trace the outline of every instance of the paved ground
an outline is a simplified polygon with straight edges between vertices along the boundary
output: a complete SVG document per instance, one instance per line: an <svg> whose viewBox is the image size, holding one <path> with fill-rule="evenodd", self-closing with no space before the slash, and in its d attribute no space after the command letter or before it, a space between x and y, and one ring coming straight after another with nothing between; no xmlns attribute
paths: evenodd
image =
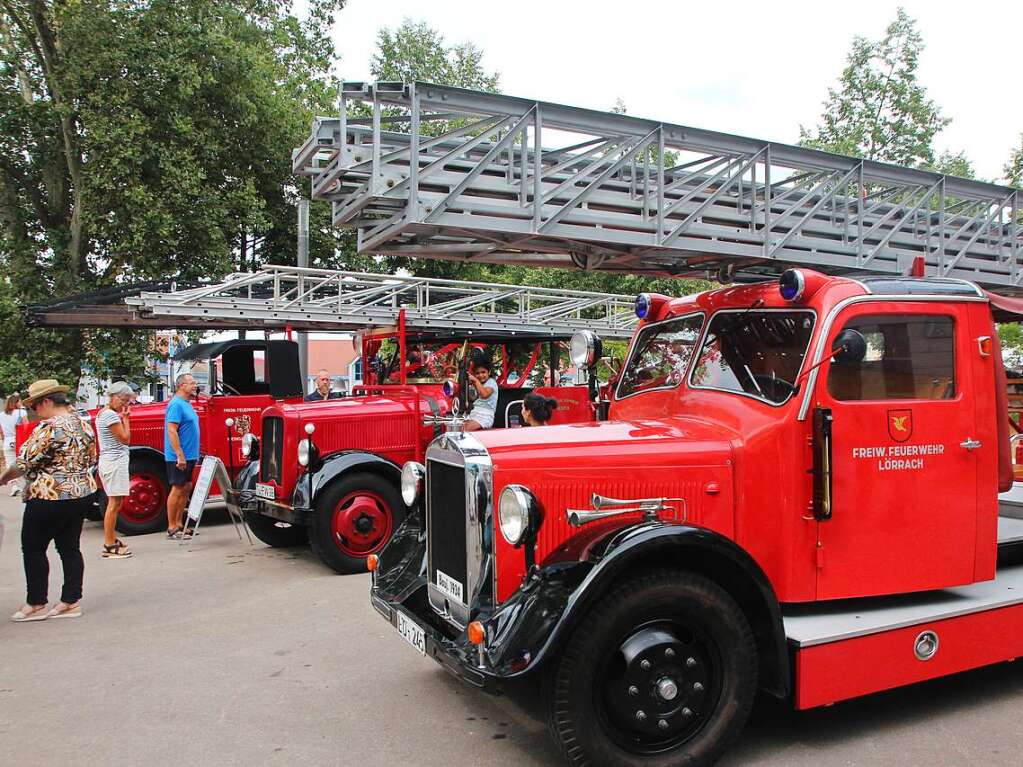
<svg viewBox="0 0 1023 767"><path fill-rule="evenodd" d="M83 618L18 625L5 620L24 596L19 547L20 504L0 496L8 531L0 555L0 763L6 765L284 765L491 765L554 766L561 762L541 723L506 698L493 699L462 686L430 661L416 656L367 604L367 576L339 577L328 574L308 550L272 550L239 542L230 524L210 525L194 543L182 546L157 536L130 539L137 556L120 561L100 560L101 529L88 522L82 539L87 558ZM1023 663L1011 664L800 715L769 699L760 700L742 743L722 764L822 767L828 765L1019 765L1022 747ZM51 599L59 596L59 567L53 557Z"/></svg>

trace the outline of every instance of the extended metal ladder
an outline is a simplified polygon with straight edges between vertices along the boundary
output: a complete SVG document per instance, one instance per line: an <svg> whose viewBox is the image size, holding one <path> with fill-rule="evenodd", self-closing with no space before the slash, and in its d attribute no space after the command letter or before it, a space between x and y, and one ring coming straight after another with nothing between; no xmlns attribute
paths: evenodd
<svg viewBox="0 0 1023 767"><path fill-rule="evenodd" d="M165 291L144 290L133 296L118 292L113 301L101 304L87 296L27 308L30 324L49 326L124 327L223 329L260 329L291 328L296 330L351 331L396 325L399 311L404 309L406 330L482 332L532 336L567 336L579 329L590 329L607 338L629 338L635 325L634 296L492 283L279 266L269 266L253 273L235 273L220 283Z"/></svg>
<svg viewBox="0 0 1023 767"><path fill-rule="evenodd" d="M1016 189L791 146L632 117L426 83L406 83L344 84L338 117L316 118L309 139L292 154L295 171L312 178L312 197L333 202L334 225L356 228L361 252L727 279L762 277L799 264L831 273L923 274L964 278L1001 292L1023 292L1023 232L1017 222L1021 197Z"/></svg>

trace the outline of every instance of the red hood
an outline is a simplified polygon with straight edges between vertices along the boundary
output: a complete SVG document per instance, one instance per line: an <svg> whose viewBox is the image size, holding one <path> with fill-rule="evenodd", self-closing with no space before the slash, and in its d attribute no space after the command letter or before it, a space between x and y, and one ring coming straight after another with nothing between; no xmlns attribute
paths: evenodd
<svg viewBox="0 0 1023 767"><path fill-rule="evenodd" d="M495 467L499 469L528 465L549 468L563 465L622 466L650 467L652 455L688 465L722 465L732 456L731 436L718 426L686 418L670 418L662 420L628 420L497 430L476 433L477 438L488 449Z"/></svg>

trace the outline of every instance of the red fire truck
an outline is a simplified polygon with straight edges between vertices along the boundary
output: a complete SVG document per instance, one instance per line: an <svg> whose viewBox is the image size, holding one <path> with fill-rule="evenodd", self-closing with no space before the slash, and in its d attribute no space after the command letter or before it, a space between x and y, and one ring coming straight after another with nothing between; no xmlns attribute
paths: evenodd
<svg viewBox="0 0 1023 767"><path fill-rule="evenodd" d="M310 544L320 559L339 573L364 572L367 557L383 548L405 515L399 488L401 467L408 460L422 461L427 444L442 432L454 411L466 412L471 389L466 380L474 365L487 359L499 388L494 429L520 425L523 398L532 390L558 401L551 423L593 422L598 411L595 405L596 377L568 386L560 379L569 334L535 318L503 316L504 329L436 330L439 321L422 316L410 323L401 311L397 328L368 331L361 335L361 361L365 381L346 398L304 403L277 403L262 412L262 435L250 434L244 440L242 450L251 462L236 479L239 490L247 491L245 507L250 528L259 539L274 547ZM620 338L630 326L619 323L617 332L602 318L574 318L574 327L601 326ZM519 293L520 287L490 285L486 302L495 301L494 289Z"/></svg>
<svg viewBox="0 0 1023 767"><path fill-rule="evenodd" d="M1023 282L1023 235L1020 192L1013 188L668 123L426 83L348 83L342 90L340 116L317 119L308 141L294 153L295 168L311 175L314 198L332 201L336 224L355 228L365 252L718 278L742 284L678 300L648 294L637 298L638 328L604 423L469 433L451 429L403 469L402 490L410 511L388 546L370 560L373 605L411 646L475 687L496 692L508 679L533 676L543 684L550 731L572 765L710 765L738 737L759 687L805 709L1017 657L1023 652L1023 567L1018 564L1023 521L999 514L999 492L1012 488L1009 414L995 318L1020 317L1023 303L981 290L1019 296ZM346 104L363 101L373 120L349 119Z"/></svg>
<svg viewBox="0 0 1023 767"><path fill-rule="evenodd" d="M174 358L177 363L208 363L208 385L192 403L200 422L200 452L220 457L233 477L247 462L241 452L242 439L251 431L259 434L263 409L277 401L301 401L303 389L298 369L297 343L285 340L229 340L221 342L197 344L182 349ZM164 418L167 402L133 405L131 416L130 475L129 494L121 507L116 529L126 534L144 534L166 529L166 502L169 490L166 475L164 452ZM30 421L19 428L19 446L35 426ZM93 513L94 519L101 519L106 504L101 496ZM89 413L94 420L98 410Z"/></svg>
<svg viewBox="0 0 1023 767"><path fill-rule="evenodd" d="M987 295L969 283L931 279L843 279L795 269L776 282L721 290L681 299L641 295L636 307L643 318L612 400L609 422L536 429L446 434L427 449L424 463L406 464L402 487L414 509L374 566L373 604L419 652L429 655L475 686L495 690L503 680L545 670L551 729L573 763L650 764L654 754L705 764L739 733L759 687L809 708L1018 656L1023 568L997 566L1000 547L1022 540L1023 521L998 517L998 493L1012 486L1004 373Z"/></svg>

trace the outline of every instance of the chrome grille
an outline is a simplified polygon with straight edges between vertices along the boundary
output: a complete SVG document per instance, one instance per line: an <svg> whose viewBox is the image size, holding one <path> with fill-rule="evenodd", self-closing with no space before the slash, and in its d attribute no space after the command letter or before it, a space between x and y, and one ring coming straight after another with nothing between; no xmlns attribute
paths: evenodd
<svg viewBox="0 0 1023 767"><path fill-rule="evenodd" d="M492 549L493 508L492 503L492 465L486 449L470 434L449 432L431 445L426 456L427 477L426 498L428 569L428 595L430 603L436 612L459 627L466 626L482 592Z"/></svg>
<svg viewBox="0 0 1023 767"><path fill-rule="evenodd" d="M260 480L265 481L273 481L280 485L282 478L283 450L283 439L284 427L283 418L270 416L263 419L260 461Z"/></svg>

